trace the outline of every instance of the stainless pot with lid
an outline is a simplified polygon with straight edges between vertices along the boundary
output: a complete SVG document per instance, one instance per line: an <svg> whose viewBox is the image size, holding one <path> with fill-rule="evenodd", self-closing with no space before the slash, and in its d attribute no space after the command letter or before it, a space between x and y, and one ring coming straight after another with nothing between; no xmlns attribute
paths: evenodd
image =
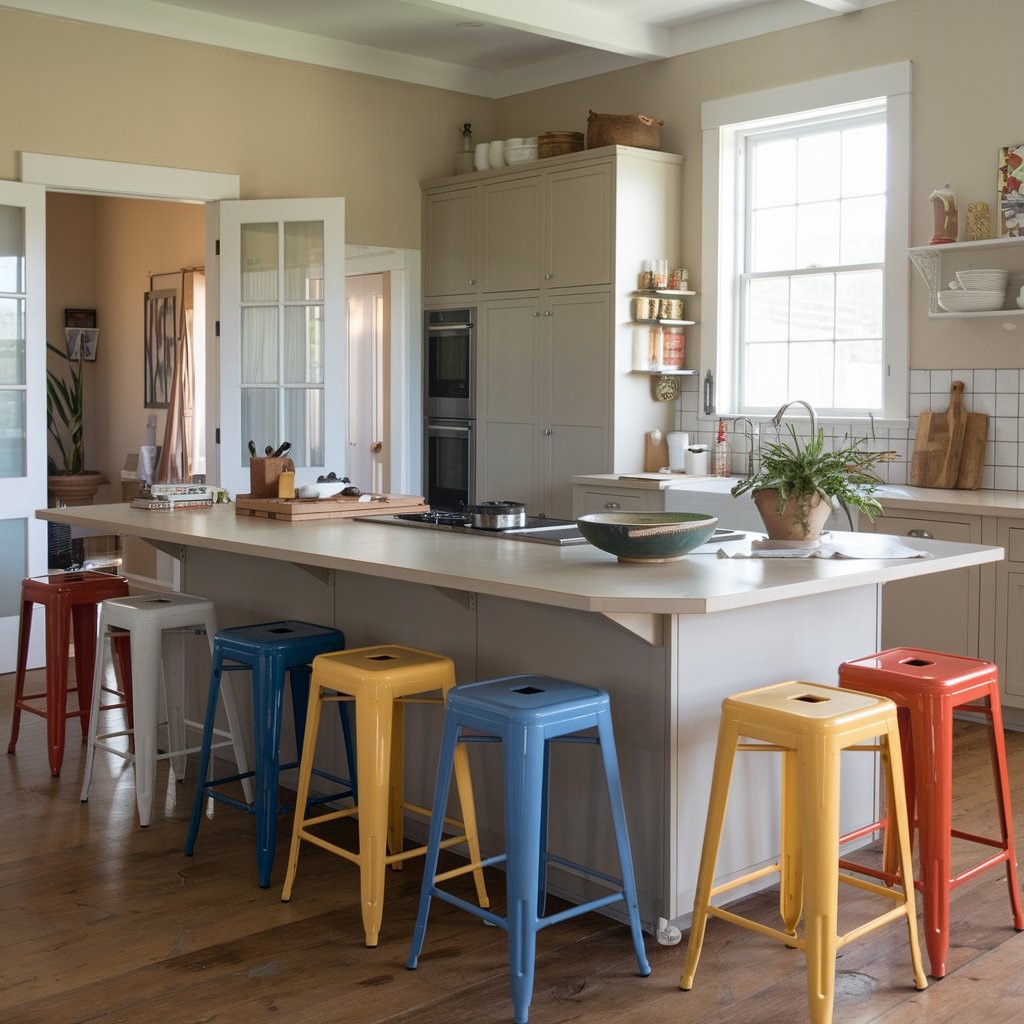
<svg viewBox="0 0 1024 1024"><path fill-rule="evenodd" d="M515 528L526 526L526 506L522 502L503 500L487 501L474 505L469 506L467 510L472 516L472 524L475 529L498 530Z"/></svg>

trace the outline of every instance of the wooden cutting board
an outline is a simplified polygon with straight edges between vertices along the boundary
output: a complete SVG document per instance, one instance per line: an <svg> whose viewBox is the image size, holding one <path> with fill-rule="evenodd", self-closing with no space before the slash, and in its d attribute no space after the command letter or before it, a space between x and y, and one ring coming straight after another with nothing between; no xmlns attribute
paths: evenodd
<svg viewBox="0 0 1024 1024"><path fill-rule="evenodd" d="M977 489L981 486L989 419L988 414L968 412L967 419L956 485L956 489Z"/></svg>
<svg viewBox="0 0 1024 1024"><path fill-rule="evenodd" d="M236 495L235 515L292 522L395 513L424 512L430 510L422 496L392 494L366 502L341 496L322 499L308 499L254 498L249 495Z"/></svg>
<svg viewBox="0 0 1024 1024"><path fill-rule="evenodd" d="M962 401L964 386L963 381L953 381L950 392L950 404L945 412L924 412L919 415L911 464L911 485L916 486L940 488L956 488L968 416Z"/></svg>
<svg viewBox="0 0 1024 1024"><path fill-rule="evenodd" d="M667 436L661 431L650 431L645 436L645 447L644 468L645 472L657 472L668 465L669 460Z"/></svg>

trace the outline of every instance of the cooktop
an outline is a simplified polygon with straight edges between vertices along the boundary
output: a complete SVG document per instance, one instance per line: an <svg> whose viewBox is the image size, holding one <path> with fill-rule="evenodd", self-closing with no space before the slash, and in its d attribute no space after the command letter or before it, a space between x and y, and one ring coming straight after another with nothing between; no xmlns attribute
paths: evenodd
<svg viewBox="0 0 1024 1024"><path fill-rule="evenodd" d="M423 513L401 513L385 515L356 516L356 522L366 522L422 528L509 539L561 545L587 543L574 521L540 516L526 516L525 525L502 529L488 529L473 527L473 515L453 510L433 510Z"/></svg>

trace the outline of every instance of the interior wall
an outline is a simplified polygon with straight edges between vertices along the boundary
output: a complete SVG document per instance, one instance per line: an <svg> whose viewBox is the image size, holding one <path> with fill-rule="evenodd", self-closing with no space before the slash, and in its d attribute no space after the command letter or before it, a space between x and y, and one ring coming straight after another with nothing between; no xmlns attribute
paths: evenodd
<svg viewBox="0 0 1024 1024"><path fill-rule="evenodd" d="M685 155L683 257L691 272L691 287L701 290L701 104L706 101L909 59L913 62L911 244L925 245L933 232L929 192L951 181L962 212L970 201L987 201L994 211L998 149L1024 141L1019 96L1010 83L1020 55L1021 0L988 0L971 14L958 0L898 0L892 3L676 58L501 100L498 104L498 137L525 136L548 130L586 130L587 112L640 112L664 119L662 149ZM911 272L909 298L910 364L912 368L1018 367L1024 326L1007 330L999 319L956 321L927 319L927 292L917 272ZM701 344L715 343L693 330L692 337Z"/></svg>
<svg viewBox="0 0 1024 1024"><path fill-rule="evenodd" d="M240 176L241 198L346 196L346 241L411 249L420 247L420 181L453 173L463 122L471 122L483 139L494 129L495 101L356 74L7 9L0 9L0 93L19 100L5 105L0 150L0 178L18 179L18 152L23 151L234 173Z"/></svg>
<svg viewBox="0 0 1024 1024"><path fill-rule="evenodd" d="M126 456L145 442L147 417L156 415L158 444L163 435L167 410L144 408L143 368L144 295L150 288L150 274L202 265L204 248L203 206L190 204L57 193L47 195L47 338L63 340L64 307L96 308L99 333L96 362L84 363L86 404L85 441L87 468L101 471L110 481L97 495L97 502L121 500L120 475ZM152 284L159 289L181 289L179 276L158 276ZM59 359L50 362L59 370Z"/></svg>

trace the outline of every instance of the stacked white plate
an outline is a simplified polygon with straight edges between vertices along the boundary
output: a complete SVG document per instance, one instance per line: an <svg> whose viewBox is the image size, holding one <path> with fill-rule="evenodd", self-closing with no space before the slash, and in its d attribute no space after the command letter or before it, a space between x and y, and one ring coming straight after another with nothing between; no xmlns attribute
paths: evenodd
<svg viewBox="0 0 1024 1024"><path fill-rule="evenodd" d="M1005 290L952 289L937 292L937 301L939 306L946 311L957 313L992 311L1002 309L1004 302Z"/></svg>

